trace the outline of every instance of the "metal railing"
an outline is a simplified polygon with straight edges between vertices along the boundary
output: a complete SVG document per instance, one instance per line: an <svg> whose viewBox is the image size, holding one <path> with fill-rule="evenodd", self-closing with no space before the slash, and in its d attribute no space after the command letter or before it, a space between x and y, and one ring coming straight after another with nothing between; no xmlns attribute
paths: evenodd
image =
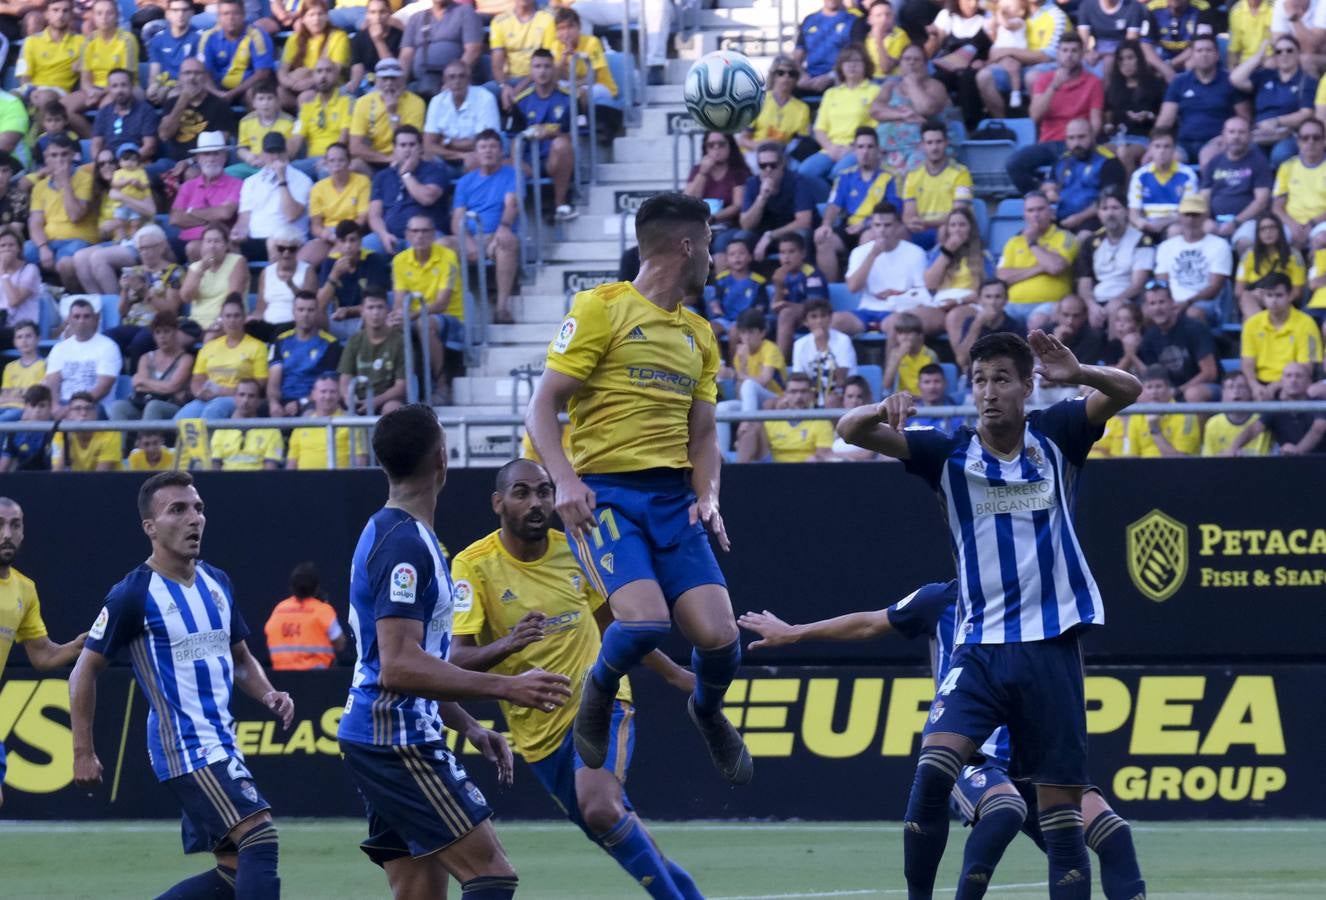
<svg viewBox="0 0 1326 900"><path fill-rule="evenodd" d="M1309 413L1326 415L1326 400L1269 401L1182 403L1140 403L1129 407L1122 415L1155 415L1241 413ZM224 419L208 422L210 428L248 430L258 428L286 429L317 427L327 428L330 466L334 468L334 442L336 430L373 428L379 416L338 416L334 417L287 417L260 419ZM99 421L41 422L19 421L0 423L0 435L10 432L41 433L101 432L106 431L175 433L181 423L174 420L137 420ZM457 461L462 467L470 464L469 433L471 428L515 428L523 425L524 417L520 412L438 416L443 428L457 428L460 433ZM723 422L788 420L791 410L721 410L716 413L717 420ZM922 411L928 418L974 418L979 412L974 405L924 407ZM836 422L846 411L839 409L808 409L795 411L796 419L802 421L826 420ZM569 421L563 413L560 418L563 423ZM513 454L519 445L518 441L513 443Z"/></svg>
<svg viewBox="0 0 1326 900"><path fill-rule="evenodd" d="M680 191L685 186L681 179L680 156L681 141L684 137L687 141L688 161L686 170L687 174L694 168L698 155L696 144L696 137L703 138L705 133L702 129L693 131L682 131L679 127L672 137L672 175L673 191Z"/></svg>
<svg viewBox="0 0 1326 900"><path fill-rule="evenodd" d="M480 352L487 342L488 313L488 284L486 246L488 236L480 230L478 212L469 210L457 236L460 261L461 285L464 312L463 335L463 350L467 367L476 367L481 363ZM476 246L477 293L470 291L468 242L472 239ZM475 225L475 235L471 237L468 227L469 222Z"/></svg>
<svg viewBox="0 0 1326 900"><path fill-rule="evenodd" d="M530 279L542 264L542 230L543 226L542 201L540 145L541 139L527 140L522 133L516 136L513 145L513 158L516 162L516 193L520 200L518 204L522 276ZM529 148L531 181L526 181L521 160L525 148ZM534 212L532 222L525 203L526 189L532 185L533 189L532 203Z"/></svg>
<svg viewBox="0 0 1326 900"><path fill-rule="evenodd" d="M633 62L625 88L626 94L623 100L624 109L623 114L627 124L634 126L639 124L642 118L647 94L647 74L646 55L647 27L645 21L644 0L639 1L638 32L638 40L635 55L631 54L630 0L624 0L622 22L622 53ZM640 91L636 90L636 79L640 81Z"/></svg>

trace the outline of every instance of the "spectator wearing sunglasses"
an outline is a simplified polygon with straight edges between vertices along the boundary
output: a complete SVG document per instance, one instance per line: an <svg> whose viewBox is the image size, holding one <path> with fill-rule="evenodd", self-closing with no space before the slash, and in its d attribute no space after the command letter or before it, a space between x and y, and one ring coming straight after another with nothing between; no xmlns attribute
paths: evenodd
<svg viewBox="0 0 1326 900"><path fill-rule="evenodd" d="M791 57L781 56L776 58L771 68L761 110L752 124L738 139L741 149L746 152L748 164L754 169L756 148L762 143L773 142L784 145L795 159L798 143L810 138L811 115L808 104L792 95L801 74L801 68Z"/></svg>
<svg viewBox="0 0 1326 900"><path fill-rule="evenodd" d="M1268 154L1272 169L1296 154L1298 148L1293 135L1299 125L1313 117L1318 81L1305 72L1300 62L1300 48L1298 40L1290 34L1276 35L1274 42L1266 43L1231 71L1229 76L1232 87L1251 95L1254 109L1252 140Z"/></svg>
<svg viewBox="0 0 1326 900"><path fill-rule="evenodd" d="M239 244L243 255L251 261L275 258L273 238L286 227L293 227L300 237L300 242L307 238L309 225L307 207L313 181L305 174L289 164L285 137L276 131L264 136L262 147L263 169L246 179L241 190L238 219L231 231L231 239Z"/></svg>
<svg viewBox="0 0 1326 900"><path fill-rule="evenodd" d="M94 122L91 150L95 160L104 147L115 153L122 144L133 144L138 147L141 161L145 166L155 159L158 141L157 132L160 122L159 114L145 101L135 97L132 78L128 70L116 68L107 75L107 88L111 101L97 112Z"/></svg>
<svg viewBox="0 0 1326 900"><path fill-rule="evenodd" d="M262 270L258 281L256 306L248 318L246 332L270 344L278 335L294 326L295 320L294 308L296 297L305 293L316 296L316 267L299 259L298 254L307 237L294 226L284 226L273 238L274 261Z"/></svg>
<svg viewBox="0 0 1326 900"><path fill-rule="evenodd" d="M758 170L746 183L743 193L743 206L739 221L741 233L753 242L755 261L764 261L783 234L799 233L805 245L811 245L811 230L814 226L816 196L811 180L788 170L784 147L778 143L766 142L758 147L756 155Z"/></svg>

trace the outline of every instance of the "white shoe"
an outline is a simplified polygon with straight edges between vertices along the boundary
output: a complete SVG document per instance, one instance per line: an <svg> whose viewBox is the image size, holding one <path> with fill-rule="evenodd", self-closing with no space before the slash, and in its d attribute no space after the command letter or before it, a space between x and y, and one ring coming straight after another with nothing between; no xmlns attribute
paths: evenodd
<svg viewBox="0 0 1326 900"><path fill-rule="evenodd" d="M1018 90L1014 90L1010 92L1009 105L1010 108L1020 108L1022 105L1022 93Z"/></svg>
<svg viewBox="0 0 1326 900"><path fill-rule="evenodd" d="M564 204L557 207L555 213L555 220L562 222L570 221L577 218L579 214L577 210L572 206Z"/></svg>

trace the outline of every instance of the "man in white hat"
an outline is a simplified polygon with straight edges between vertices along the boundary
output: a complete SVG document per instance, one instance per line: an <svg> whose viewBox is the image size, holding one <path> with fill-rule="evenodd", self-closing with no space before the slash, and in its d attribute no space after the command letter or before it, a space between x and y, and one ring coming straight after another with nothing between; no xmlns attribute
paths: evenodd
<svg viewBox="0 0 1326 900"><path fill-rule="evenodd" d="M404 71L398 59L384 58L377 62L374 69L375 88L355 101L349 132L352 169L371 176L391 163L396 129L402 125L411 125L423 132L426 107L422 98L405 88Z"/></svg>
<svg viewBox="0 0 1326 900"><path fill-rule="evenodd" d="M307 210L312 181L309 176L289 164L286 140L281 133L273 131L264 136L262 144L263 168L245 180L240 194L238 218L231 230L231 240L239 245L239 250L249 261L275 259L271 240L289 227L308 238L309 222Z"/></svg>
<svg viewBox="0 0 1326 900"><path fill-rule="evenodd" d="M179 82L179 94L174 104L161 120L158 135L164 143L165 156L177 161L176 172L181 175L186 168L190 153L196 148L199 137L205 132L222 132L227 144L235 131L234 115L226 102L208 92L206 70L203 63L195 58L181 63Z"/></svg>
<svg viewBox="0 0 1326 900"><path fill-rule="evenodd" d="M177 254L181 243L189 261L196 261L199 255L199 242L204 228L210 224L220 224L228 229L234 225L238 210L243 180L227 174L224 170L230 148L222 131L210 131L201 133L191 154L200 173L180 185L171 208L169 224L179 231L175 243Z"/></svg>

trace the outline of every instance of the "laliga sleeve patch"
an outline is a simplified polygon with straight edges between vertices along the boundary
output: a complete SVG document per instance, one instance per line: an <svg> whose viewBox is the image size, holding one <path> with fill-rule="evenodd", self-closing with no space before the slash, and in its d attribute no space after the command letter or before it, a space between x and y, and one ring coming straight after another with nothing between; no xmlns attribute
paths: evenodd
<svg viewBox="0 0 1326 900"><path fill-rule="evenodd" d="M464 613L472 610L473 590L472 585L466 580L461 579L455 583L453 593L453 611L456 613Z"/></svg>
<svg viewBox="0 0 1326 900"><path fill-rule="evenodd" d="M96 640L100 640L104 638L109 618L109 613L107 608L103 606L89 631L89 638Z"/></svg>
<svg viewBox="0 0 1326 900"><path fill-rule="evenodd" d="M565 353L569 347L577 328L577 322L575 318L568 316L563 322L553 343L553 351L559 353Z"/></svg>
<svg viewBox="0 0 1326 900"><path fill-rule="evenodd" d="M415 568L407 563L400 563L393 568L390 577L389 596L392 603L413 604L416 600L418 578Z"/></svg>

